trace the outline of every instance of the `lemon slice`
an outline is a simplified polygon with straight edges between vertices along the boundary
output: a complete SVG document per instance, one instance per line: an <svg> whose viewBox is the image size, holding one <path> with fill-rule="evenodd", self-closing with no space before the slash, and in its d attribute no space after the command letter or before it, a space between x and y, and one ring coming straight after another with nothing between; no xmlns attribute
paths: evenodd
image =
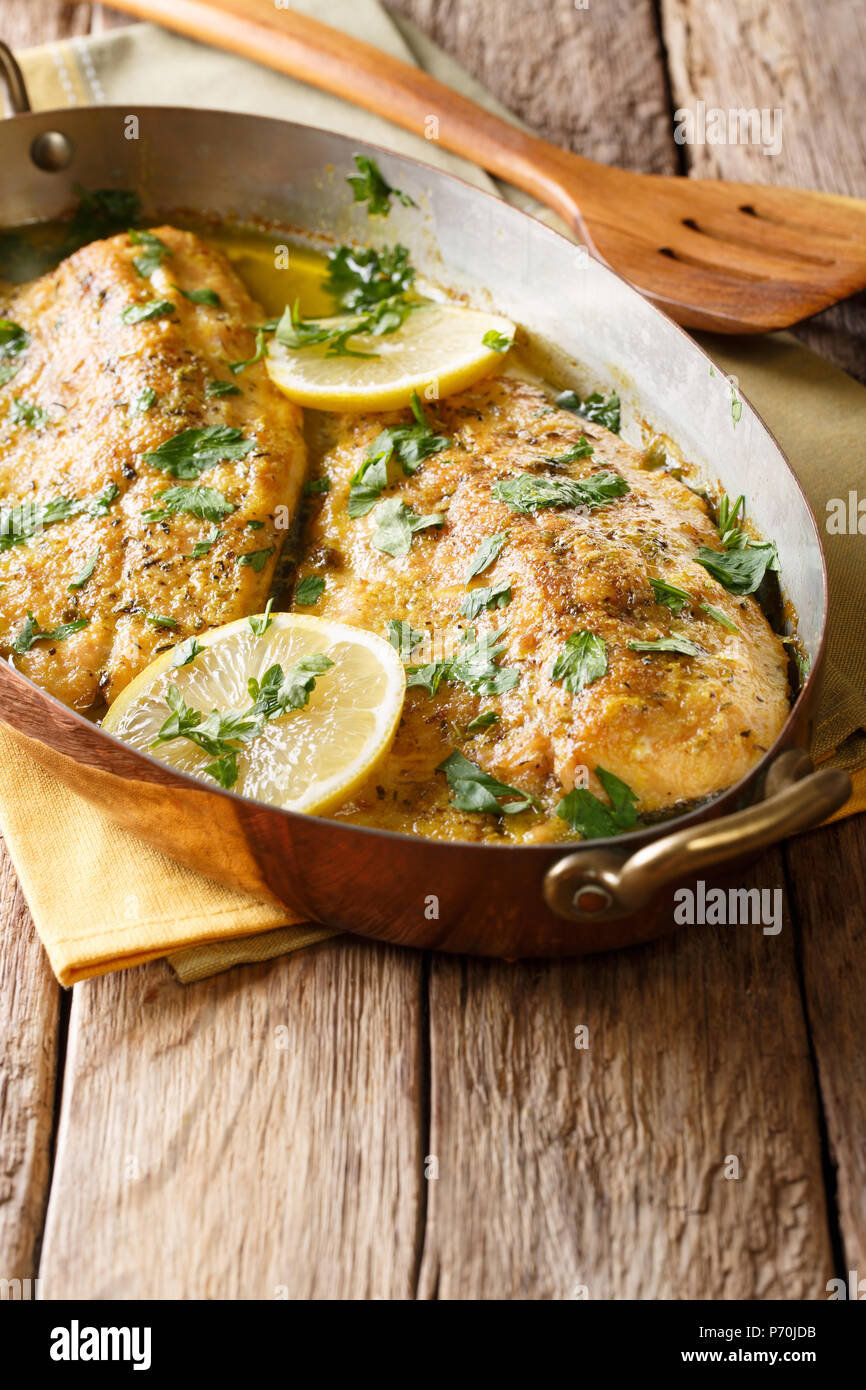
<svg viewBox="0 0 866 1390"><path fill-rule="evenodd" d="M186 643L164 653L127 686L107 712L102 727L138 749L149 753L177 770L197 776L210 785L218 785L205 769L215 758L184 737L151 746L171 712L167 700L169 686L175 686L188 707L201 712L203 718L216 708L222 715L247 711L252 702L247 685L251 677L258 681L276 663L287 673L300 659L322 654L334 664L317 676L305 706L270 719L250 742L237 743L237 779L231 790L286 809L321 814L341 804L365 780L390 748L400 716L405 692L404 668L396 651L382 638L362 629L305 615L278 613L262 636L254 633L247 618L207 631L198 641L200 649L189 664L173 667L170 663L190 650Z"/></svg>
<svg viewBox="0 0 866 1390"><path fill-rule="evenodd" d="M515 325L504 317L452 304L423 303L414 307L398 330L386 335L355 334L347 343L352 351L376 356L327 355L326 343L291 350L275 340L269 345L267 368L272 380L287 396L300 405L324 411L354 412L399 409L409 404L414 391L424 399L441 398L467 388L501 364L504 354L484 342L485 335L493 335L500 348L514 339ZM353 316L344 315L320 320L321 325L336 328L351 323Z"/></svg>

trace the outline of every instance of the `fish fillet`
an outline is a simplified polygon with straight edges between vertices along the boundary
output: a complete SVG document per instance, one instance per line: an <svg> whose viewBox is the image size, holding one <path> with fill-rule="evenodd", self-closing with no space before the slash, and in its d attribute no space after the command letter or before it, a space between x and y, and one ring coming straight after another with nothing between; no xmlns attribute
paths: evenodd
<svg viewBox="0 0 866 1390"><path fill-rule="evenodd" d="M408 689L402 724L388 761L339 817L366 824L454 839L512 838L528 842L574 836L554 808L576 782L605 798L594 770L599 765L633 788L642 814L665 813L723 790L747 772L777 737L788 712L787 655L754 598L732 596L693 559L698 547L722 548L705 501L667 473L646 471L637 452L603 427L552 407L542 391L527 382L502 376L427 408L436 430L451 439L453 446L426 459L411 477L397 476L384 495L400 497L419 517L442 512L445 525L416 531L407 556L393 558L372 545L376 513L351 520L346 509L351 479L384 424L406 423L409 415L318 417L315 467L330 478L330 490L314 503L300 574L324 575L325 592L313 612L383 632L394 618L432 636L435 654L456 650L467 623L458 612L470 589L511 585L510 603L477 616L477 632L504 629L501 665L519 670L519 684L499 696L478 695L457 681L444 680L434 695L421 688ZM557 508L519 514L492 493L496 481L523 472L580 478L601 469L620 474L631 490L596 510ZM543 812L497 817L455 810L438 765L455 748L502 783L535 794ZM606 642L608 671L574 696L552 677L553 666L570 634L587 629ZM677 586L723 613L738 631L732 632L697 607L678 616L654 598L651 576ZM504 532L508 537L496 561L466 587L467 565L482 540ZM631 651L627 643L683 635L700 646L699 656ZM586 434L593 456L564 465L550 465ZM466 726L487 710L499 720L471 735Z"/></svg>
<svg viewBox="0 0 866 1390"><path fill-rule="evenodd" d="M167 249L147 276L132 264L148 249L125 234L88 245L0 305L0 315L28 334L27 346L3 359L15 372L0 388L0 501L5 517L64 498L72 514L13 544L8 520L0 544L0 651L7 656L31 612L38 630L48 632L86 618L88 625L58 640L36 639L29 650L13 656L16 666L70 706L85 711L112 699L163 647L264 607L306 470L301 410L273 388L260 359L233 373L229 366L255 357L254 326L265 318L224 257L192 233L166 226L154 230ZM215 462L197 477L184 478L151 465L142 457L183 432L219 427L237 430L247 451ZM197 484L222 494L226 515L215 522L187 512L167 513L158 493ZM128 321L154 301L172 307L154 317ZM237 387L237 394L212 395L214 381ZM92 575L70 590L92 561Z"/></svg>

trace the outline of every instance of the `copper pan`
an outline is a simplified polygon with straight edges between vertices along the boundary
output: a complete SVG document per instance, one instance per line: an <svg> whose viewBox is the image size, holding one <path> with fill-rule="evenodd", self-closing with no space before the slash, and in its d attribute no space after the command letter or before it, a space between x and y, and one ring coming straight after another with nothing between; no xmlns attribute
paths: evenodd
<svg viewBox="0 0 866 1390"><path fill-rule="evenodd" d="M812 668L779 738L747 778L710 803L674 820L612 840L556 848L450 844L291 814L200 783L132 750L47 695L5 662L0 663L0 714L22 749L117 820L181 862L324 923L405 945L507 957L577 954L633 944L672 929L674 889L740 867L778 839L818 823L847 800L851 782L840 770L812 771L806 753L823 657L827 618L827 580L818 527L796 478L777 444L747 401L731 412L736 387L686 334L609 270L535 219L455 178L380 148L296 124L251 116L178 108L137 108L137 138L130 139L126 108L102 107L32 114L8 49L0 52L15 116L0 125L0 205L4 225L50 219L75 204L74 186L135 188L153 215L186 208L229 221L258 220L317 238L371 240L371 227L350 204L344 180L356 151L369 151L392 183L410 193L422 210L396 209L377 238L408 244L415 264L445 288L493 303L543 344L557 344L560 371L582 387L617 384L632 440L642 419L675 440L688 460L732 494L746 493L752 521L778 544L786 609L794 614Z"/></svg>

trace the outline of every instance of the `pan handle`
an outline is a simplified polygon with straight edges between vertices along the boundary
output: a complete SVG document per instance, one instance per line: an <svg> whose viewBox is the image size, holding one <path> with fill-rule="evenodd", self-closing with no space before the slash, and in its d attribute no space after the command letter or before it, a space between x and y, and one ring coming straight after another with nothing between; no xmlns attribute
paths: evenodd
<svg viewBox="0 0 866 1390"><path fill-rule="evenodd" d="M549 907L560 917L580 922L616 920L643 908L664 885L687 879L702 869L749 857L781 839L819 824L848 800L852 789L850 776L840 769L813 770L811 760L802 750L788 749L773 762L766 779L765 799L736 813L672 833L630 855L610 849L585 849L562 858L545 874L544 897Z"/></svg>
<svg viewBox="0 0 866 1390"><path fill-rule="evenodd" d="M0 40L0 83L4 89L13 115L25 114L32 109L22 71L10 48Z"/></svg>

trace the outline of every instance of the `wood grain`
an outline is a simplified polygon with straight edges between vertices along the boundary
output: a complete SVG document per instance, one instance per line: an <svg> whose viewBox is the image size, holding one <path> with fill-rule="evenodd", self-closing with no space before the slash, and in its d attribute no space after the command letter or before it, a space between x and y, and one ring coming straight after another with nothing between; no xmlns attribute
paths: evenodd
<svg viewBox="0 0 866 1390"><path fill-rule="evenodd" d="M345 940L182 988L162 963L75 986L58 1147L40 1274L45 1298L295 1299L300 1298L407 1298L413 1294L419 1234L417 1224L422 1177L420 1015L421 956Z"/></svg>
<svg viewBox="0 0 866 1390"><path fill-rule="evenodd" d="M788 842L783 851L795 910L801 927L804 988L813 1043L818 1063L821 1097L836 1176L836 1201L847 1269L866 1271L866 948L866 820L861 816Z"/></svg>
<svg viewBox="0 0 866 1390"><path fill-rule="evenodd" d="M824 1199L815 1092L795 969L793 939L788 922L779 937L764 937L759 928L694 928L661 944L578 963L504 965L434 958L431 977L432 1090L430 1151L439 1161L439 1179L431 1183L420 1292L425 1297L501 1299L793 1299L822 1297L833 1270ZM773 887L781 884L781 859L774 853L748 882ZM588 1028L589 1048L575 1048L575 1027ZM739 1179L724 1176L731 1155L739 1161Z"/></svg>
<svg viewBox="0 0 866 1390"><path fill-rule="evenodd" d="M694 109L698 99L721 109L761 107L782 111L782 150L777 156L765 156L756 144L683 146L687 168L694 176L714 176L813 189L866 197L866 124L859 116L866 102L866 7L843 0L827 0L818 7L807 0L774 0L773 4L754 5L754 0L660 0L674 106ZM866 294L861 293L794 330L805 343L860 379L866 381Z"/></svg>
<svg viewBox="0 0 866 1390"><path fill-rule="evenodd" d="M92 6L53 0L5 0L0 7L0 37L13 49L28 47L75 35L88 34L92 19Z"/></svg>
<svg viewBox="0 0 866 1390"><path fill-rule="evenodd" d="M48 1196L58 1034L60 991L47 964L5 848L0 841L0 1016L3 1020L3 1054L0 1066L0 1131L3 1143L0 1158L0 1279L33 1279L36 1275L43 1219Z"/></svg>

